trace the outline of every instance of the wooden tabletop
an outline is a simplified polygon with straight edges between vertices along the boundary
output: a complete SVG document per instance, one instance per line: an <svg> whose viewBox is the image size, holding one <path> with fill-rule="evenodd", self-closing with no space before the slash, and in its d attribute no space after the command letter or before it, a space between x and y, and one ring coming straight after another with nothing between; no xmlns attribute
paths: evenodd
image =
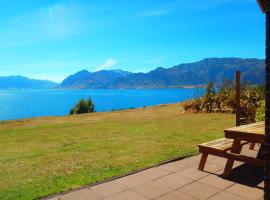
<svg viewBox="0 0 270 200"><path fill-rule="evenodd" d="M260 143L264 143L265 131L265 129L264 122L260 122L258 123L254 123L246 125L244 125L236 127L229 128L224 130L226 139L227 138L236 139L236 138L240 138L243 140L245 140L251 142Z"/></svg>

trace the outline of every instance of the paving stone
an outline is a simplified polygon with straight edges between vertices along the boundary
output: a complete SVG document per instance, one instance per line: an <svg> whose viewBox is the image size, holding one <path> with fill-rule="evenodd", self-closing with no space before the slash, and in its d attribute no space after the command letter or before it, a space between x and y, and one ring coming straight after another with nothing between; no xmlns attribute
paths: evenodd
<svg viewBox="0 0 270 200"><path fill-rule="evenodd" d="M196 155L198 156L194 156L186 158L180 161L179 162L187 167L198 166L201 156L202 155Z"/></svg>
<svg viewBox="0 0 270 200"><path fill-rule="evenodd" d="M171 172L169 172L159 167L156 167L152 168L145 170L139 173L143 176L147 177L151 180L153 180L167 175Z"/></svg>
<svg viewBox="0 0 270 200"><path fill-rule="evenodd" d="M174 162L166 164L159 166L159 168L163 169L169 172L175 172L180 171L186 168L188 168L184 165L183 165L181 161L178 161Z"/></svg>
<svg viewBox="0 0 270 200"><path fill-rule="evenodd" d="M208 161L208 159L206 165L208 163L209 164L213 164L218 165L224 168L226 164L227 160L227 159L219 157L215 157L217 158Z"/></svg>
<svg viewBox="0 0 270 200"><path fill-rule="evenodd" d="M114 194L122 192L126 190L128 190L128 188L127 187L123 185L118 183L117 185L115 181L110 181L112 182L109 182L94 186L89 189L95 192L102 197L107 197Z"/></svg>
<svg viewBox="0 0 270 200"><path fill-rule="evenodd" d="M56 198L56 199L67 200L90 200L88 199L94 200L98 200L102 199L102 197L98 195L98 194L93 191L89 189L83 189L81 190L73 191L73 192L65 194Z"/></svg>
<svg viewBox="0 0 270 200"><path fill-rule="evenodd" d="M195 200L195 199L185 194L181 193L177 191L173 191L175 192L172 192L163 196L160 197L155 200Z"/></svg>
<svg viewBox="0 0 270 200"><path fill-rule="evenodd" d="M216 195L210 198L209 200L246 200L246 198L244 198L235 194L230 193L225 191L221 191L223 192L219 193Z"/></svg>
<svg viewBox="0 0 270 200"><path fill-rule="evenodd" d="M144 197L133 191L129 190L124 192L123 192L109 197L104 199L105 200L148 200L148 198Z"/></svg>
<svg viewBox="0 0 270 200"><path fill-rule="evenodd" d="M205 172L204 172L194 168L188 168L186 169L185 169L181 171L176 173L177 175L184 176L188 178L193 178L191 179L197 180L210 174Z"/></svg>
<svg viewBox="0 0 270 200"><path fill-rule="evenodd" d="M162 184L172 188L177 189L194 181L194 179L189 178L175 174L171 174L169 175L156 180L155 181Z"/></svg>
<svg viewBox="0 0 270 200"><path fill-rule="evenodd" d="M135 174L125 177L115 180L115 184L120 184L125 186L130 189L146 183L151 182L151 178L144 176L139 173L138 173L136 174Z"/></svg>
<svg viewBox="0 0 270 200"><path fill-rule="evenodd" d="M263 189L264 187L264 181L262 181L259 185L258 183L258 187Z"/></svg>
<svg viewBox="0 0 270 200"><path fill-rule="evenodd" d="M216 175L211 175L207 176L199 180L199 182L215 187L219 189L225 189L234 184L234 182L224 179L223 178Z"/></svg>
<svg viewBox="0 0 270 200"><path fill-rule="evenodd" d="M251 187L244 185L239 184L235 184L225 190L231 193L236 194L240 196L244 197L248 199L252 199L256 200L260 199L263 195L263 190L261 189Z"/></svg>
<svg viewBox="0 0 270 200"><path fill-rule="evenodd" d="M206 162L206 164L204 168L204 171L210 173L216 173L216 172L224 169L224 166L219 165L211 163ZM198 166L193 166L193 168L197 170L198 168Z"/></svg>
<svg viewBox="0 0 270 200"><path fill-rule="evenodd" d="M196 199L203 200L207 199L213 196L219 192L220 192L220 190L216 188L202 183L196 182L194 182L180 189L179 190L179 191L192 197Z"/></svg>
<svg viewBox="0 0 270 200"><path fill-rule="evenodd" d="M168 200L172 200L176 199L183 200L200 200L209 199L211 200L228 199L240 200L247 199L254 200L263 199L263 182L258 184L258 188L249 187L244 185L241 185L217 176L222 174L227 160L213 156L208 157L205 170L212 173L204 172L197 170L198 164L201 156L199 155L156 167L128 176L116 180L66 194L59 197L63 200L82 200L86 199L97 200L106 198L108 200L113 199L134 200L132 199L141 200L149 199ZM242 164L243 163L235 161L234 168ZM58 197L54 197L49 200L58 200ZM246 148L244 153L249 152Z"/></svg>
<svg viewBox="0 0 270 200"><path fill-rule="evenodd" d="M133 189L136 192L150 199L153 199L161 196L162 195L166 194L172 191L173 189L166 186L157 182L153 182L155 181L148 183L137 187Z"/></svg>

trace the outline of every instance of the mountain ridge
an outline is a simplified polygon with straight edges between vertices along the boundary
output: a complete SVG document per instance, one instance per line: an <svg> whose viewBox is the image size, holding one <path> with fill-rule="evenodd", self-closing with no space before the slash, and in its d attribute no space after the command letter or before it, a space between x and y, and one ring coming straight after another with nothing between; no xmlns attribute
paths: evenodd
<svg viewBox="0 0 270 200"><path fill-rule="evenodd" d="M146 73L138 72L140 73L134 73L121 70L104 70L96 72L90 72L86 70L83 70L68 77L60 84L60 88L95 89L131 89L154 88L188 87L196 85L205 85L210 81L216 84L221 84L227 80L234 80L236 70L240 70L242 75L242 81L251 83L252 84L262 84L264 81L264 59L248 58L207 58L205 59L191 63L184 63L168 68L159 67Z"/></svg>
<svg viewBox="0 0 270 200"><path fill-rule="evenodd" d="M55 88L59 85L57 83L47 80L43 80L27 78L27 77L19 75L14 75L10 76L0 76L0 89L48 89Z"/></svg>

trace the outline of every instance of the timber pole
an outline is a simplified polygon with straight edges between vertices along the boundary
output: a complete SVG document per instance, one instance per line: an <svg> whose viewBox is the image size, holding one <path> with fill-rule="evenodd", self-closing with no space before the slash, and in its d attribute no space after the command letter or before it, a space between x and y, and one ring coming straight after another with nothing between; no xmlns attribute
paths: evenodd
<svg viewBox="0 0 270 200"><path fill-rule="evenodd" d="M264 191L264 199L266 200L270 200L270 9L267 9L266 12L266 55L265 80L265 97L266 101L265 118L265 135L264 154L265 161L264 180L265 184Z"/></svg>
<svg viewBox="0 0 270 200"><path fill-rule="evenodd" d="M237 71L236 74L236 126L240 126L241 124L241 115L240 100L241 90L240 71Z"/></svg>

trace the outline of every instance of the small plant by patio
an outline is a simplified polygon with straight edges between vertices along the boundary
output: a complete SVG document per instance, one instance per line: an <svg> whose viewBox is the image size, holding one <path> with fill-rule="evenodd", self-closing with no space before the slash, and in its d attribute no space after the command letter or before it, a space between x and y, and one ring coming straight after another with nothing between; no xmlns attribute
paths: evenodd
<svg viewBox="0 0 270 200"><path fill-rule="evenodd" d="M70 114L71 115L79 114L90 113L94 112L95 108L94 109L94 104L91 99L90 97L88 100L84 100L84 99L79 100L77 104L71 109Z"/></svg>

